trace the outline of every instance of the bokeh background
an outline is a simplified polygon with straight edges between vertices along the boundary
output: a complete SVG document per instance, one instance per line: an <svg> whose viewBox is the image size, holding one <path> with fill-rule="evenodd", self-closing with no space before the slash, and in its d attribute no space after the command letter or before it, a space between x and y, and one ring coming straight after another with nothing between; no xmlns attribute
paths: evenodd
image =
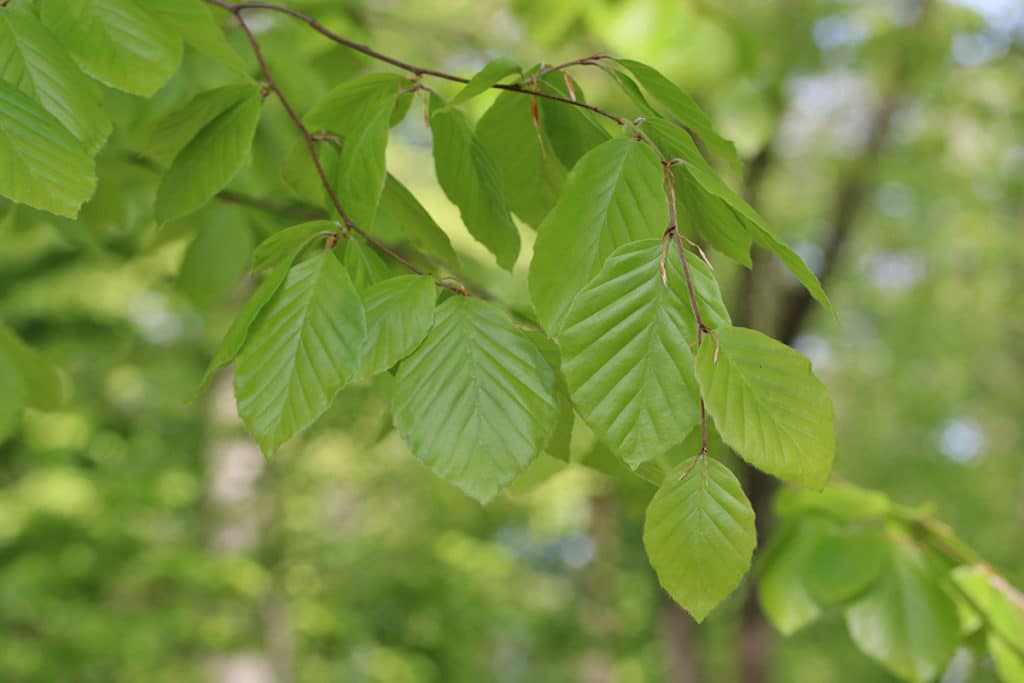
<svg viewBox="0 0 1024 683"><path fill-rule="evenodd" d="M757 614L747 584L698 628L664 598L641 550L642 509L653 488L588 467L543 462L498 501L483 508L420 466L389 427L389 377L346 389L316 427L266 462L235 416L228 371L196 401L187 403L217 342L253 283L245 277L251 246L289 220L265 211L223 202L157 231L151 213L156 177L136 162L154 122L198 90L231 78L193 54L151 104L109 90L105 102L120 128L100 158L100 193L76 223L0 203L0 317L65 370L74 389L65 410L31 413L0 449L0 681L20 682L388 683L734 681ZM761 256L752 275L718 265L738 319L790 341L811 358L837 406L837 475L910 504L933 503L937 513L1014 582L1024 585L1024 239L1024 4L1019 0L563 0L295 1L286 3L315 15L336 30L401 58L469 75L495 55L552 63L604 51L649 62L695 95L748 162L745 177L731 179L824 278L839 318L810 307L777 264ZM418 103L389 143L389 164L452 235L471 278L525 307L524 265L505 275L472 243L434 181L428 135ZM281 17L251 15L281 87L303 109L344 78L377 67ZM832 617L786 640L760 631L765 681L891 681L849 643L841 621ZM250 166L231 187L273 202L291 201L276 171L296 140L277 103L268 103ZM625 115L634 111L599 70L575 71L590 100ZM973 670L951 667L945 682L995 680L984 661ZM585 460L593 440L580 430L573 445ZM470 111L481 114L490 100L481 96Z"/></svg>

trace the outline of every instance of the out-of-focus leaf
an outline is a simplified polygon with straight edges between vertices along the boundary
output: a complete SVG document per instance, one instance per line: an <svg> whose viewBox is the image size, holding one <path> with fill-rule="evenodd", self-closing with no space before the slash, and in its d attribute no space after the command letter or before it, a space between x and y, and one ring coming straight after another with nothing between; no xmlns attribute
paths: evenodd
<svg viewBox="0 0 1024 683"><path fill-rule="evenodd" d="M817 548L830 534L835 527L833 523L820 518L808 517L784 528L765 550L758 590L758 597L762 610L775 627L784 635L788 636L819 619L822 608L809 589L805 576Z"/></svg>
<svg viewBox="0 0 1024 683"><path fill-rule="evenodd" d="M252 253L252 241L251 232L237 214L227 215L222 211L215 213L219 220L209 220L201 228L187 250L179 272L178 283L181 288L197 306L204 308L220 302L231 293L248 269Z"/></svg>

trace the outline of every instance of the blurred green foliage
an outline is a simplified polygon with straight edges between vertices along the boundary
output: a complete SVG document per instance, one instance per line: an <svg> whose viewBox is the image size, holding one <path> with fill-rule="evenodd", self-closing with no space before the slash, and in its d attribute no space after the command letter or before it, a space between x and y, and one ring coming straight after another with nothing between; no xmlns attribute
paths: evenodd
<svg viewBox="0 0 1024 683"><path fill-rule="evenodd" d="M0 449L0 681L201 681L251 682L668 681L674 644L671 618L640 547L640 510L654 489L552 461L534 467L513 493L484 508L428 473L388 429L389 376L346 390L314 431L267 462L242 432L224 375L206 397L186 403L250 283L242 278L252 245L295 219L223 202L157 230L152 213L156 183L134 161L161 116L181 105L195 89L228 83L231 73L190 50L177 74L145 109L133 95L104 91L115 134L99 158L99 192L76 223L4 203L0 210L0 318L68 375L73 396L56 412L31 409ZM763 215L814 266L844 201L856 201L857 213L828 288L839 317L818 314L795 340L829 386L837 411L837 474L908 504L930 503L947 522L1018 585L1024 583L1022 427L1024 244L1018 237L1024 210L1024 10L1015 1L893 2L642 0L383 3L291 2L341 33L417 62L470 74L496 55L551 63L604 51L653 63L697 97L721 130L736 141ZM525 307L525 272L489 268L434 181L423 117L413 114L402 124L389 151L389 165L452 235L469 277ZM369 67L363 59L282 18L252 17L283 89L303 112L336 82ZM889 681L889 675L854 649L836 618L777 642L771 676L776 681ZM231 188L279 204L291 195L276 171L294 147L294 133L279 106L268 106L250 163ZM743 590L690 636L706 681L737 681L735 641ZM791 282L779 268L754 295L754 320L770 328ZM585 69L577 73L591 100L627 112L630 103ZM878 155L864 154L873 118L891 94L896 110ZM965 674L958 659L945 680L993 680L992 663L982 658ZM194 239L221 256L212 264L189 259ZM486 92L468 105L478 115L495 99ZM576 434L575 451L587 451L588 434ZM241 35L229 36L252 68Z"/></svg>

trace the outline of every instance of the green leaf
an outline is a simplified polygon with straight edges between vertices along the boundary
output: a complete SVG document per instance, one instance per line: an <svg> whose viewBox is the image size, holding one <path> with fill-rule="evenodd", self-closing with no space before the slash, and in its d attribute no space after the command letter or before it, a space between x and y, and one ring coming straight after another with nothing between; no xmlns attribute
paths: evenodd
<svg viewBox="0 0 1024 683"><path fill-rule="evenodd" d="M595 121L595 115L582 108L543 98L538 98L538 107L540 120L547 138L551 143L556 156L567 169L572 169L581 158L596 147L608 141L610 137L607 131ZM560 73L551 73L541 78L538 83L542 91L583 102L585 98L581 86L569 77L574 86L571 94L567 88L564 75Z"/></svg>
<svg viewBox="0 0 1024 683"><path fill-rule="evenodd" d="M881 663L895 675L907 680L918 682L931 681L941 674L956 649L959 639L958 617L955 606L939 585L921 552L904 540L897 540L891 544L879 579L867 593L846 608L845 617L851 638L863 652Z"/></svg>
<svg viewBox="0 0 1024 683"><path fill-rule="evenodd" d="M148 13L158 20L160 24L173 30L190 46L197 51L222 63L226 66L238 72L244 73L246 69L245 64L228 43L210 8L201 0L138 0Z"/></svg>
<svg viewBox="0 0 1024 683"><path fill-rule="evenodd" d="M774 509L777 514L784 517L792 517L806 513L813 513L827 516L842 522L877 520L883 519L892 510L892 503L884 493L844 483L833 483L821 491L803 489L785 488L780 491L775 500Z"/></svg>
<svg viewBox="0 0 1024 683"><path fill-rule="evenodd" d="M391 272L375 249L360 237L352 235L344 244L343 262L347 271L356 287L361 291L373 285L391 278Z"/></svg>
<svg viewBox="0 0 1024 683"><path fill-rule="evenodd" d="M526 336L533 342L556 375L556 400L558 408L558 413L554 429L548 442L544 448L545 452L563 462L569 462L571 455L571 442L575 419L575 411L566 381L561 371L561 353L557 344L545 336L542 332L530 330L525 332Z"/></svg>
<svg viewBox="0 0 1024 683"><path fill-rule="evenodd" d="M439 260L450 268L458 268L459 261L447 235L415 197L402 183L389 174L386 179L374 225L374 233L400 236L425 254Z"/></svg>
<svg viewBox="0 0 1024 683"><path fill-rule="evenodd" d="M484 92L504 78L513 74L522 74L522 69L518 64L506 57L500 57L487 63L484 68L472 77L469 81L442 110L443 111L455 106L460 105Z"/></svg>
<svg viewBox="0 0 1024 683"><path fill-rule="evenodd" d="M985 565L960 566L952 571L951 576L958 588L969 598L970 604L982 614L991 630L997 633L1007 642L1024 654L1024 596L1011 585L1001 576Z"/></svg>
<svg viewBox="0 0 1024 683"><path fill-rule="evenodd" d="M86 73L109 86L146 97L153 95L175 72L181 59L182 47L178 34L169 31L137 4L136 0L47 0L42 4L41 17Z"/></svg>
<svg viewBox="0 0 1024 683"><path fill-rule="evenodd" d="M753 510L738 481L730 470L709 456L690 460L669 476L655 495L647 510L643 535L644 547L661 584L670 595L699 622L720 602L737 587L749 567L756 540Z"/></svg>
<svg viewBox="0 0 1024 683"><path fill-rule="evenodd" d="M662 241L642 240L617 248L591 282L578 294L558 338L564 357L562 368L579 413L610 448L634 468L683 441L699 420L698 395L690 346L697 333L680 260L666 258L667 287L661 276ZM695 258L689 261L694 271L706 274L694 282L702 302L715 301L706 307L709 324L728 324L728 317L718 289L706 266Z"/></svg>
<svg viewBox="0 0 1024 683"><path fill-rule="evenodd" d="M385 157L390 124L390 118L395 106L395 96L375 100L360 108L359 114L354 116L348 129L344 133L344 144L339 158L333 169L332 185L339 200L347 215L356 225L365 230L371 230L387 175Z"/></svg>
<svg viewBox="0 0 1024 683"><path fill-rule="evenodd" d="M821 617L822 608L810 591L805 577L808 566L818 546L836 528L833 523L819 518L807 517L789 525L773 539L764 554L758 591L758 597L762 610L775 627L785 636L791 635Z"/></svg>
<svg viewBox="0 0 1024 683"><path fill-rule="evenodd" d="M747 266L750 257L741 251L745 240L738 233L738 229L725 220L728 215L725 208L736 217L753 240L762 246L774 252L792 273L821 305L832 313L832 307L817 278L795 252L771 232L758 213L720 178L702 156L689 136L667 121L652 118L644 122L643 129L651 137L666 156L680 159L682 163L673 167L674 175L687 174L707 194L723 202L725 207L707 208L708 198L704 198L704 218L712 222L701 223L700 229L719 250ZM696 200L689 198L693 192L692 184L679 183L684 200L692 205Z"/></svg>
<svg viewBox="0 0 1024 683"><path fill-rule="evenodd" d="M214 220L208 220L188 247L178 275L178 285L197 307L204 308L219 303L229 295L248 270L252 252L252 235L237 212L219 211L214 214Z"/></svg>
<svg viewBox="0 0 1024 683"><path fill-rule="evenodd" d="M394 418L396 426L412 452L439 475L482 503L492 498L530 464L548 441L557 414L554 373L531 341L500 310L480 300L453 295L436 309L433 327L421 346L400 365L395 389Z"/></svg>
<svg viewBox="0 0 1024 683"><path fill-rule="evenodd" d="M247 160L261 112L262 99L257 93L240 100L210 121L180 152L163 178L158 190L155 209L158 221L162 223L191 213L204 205L229 183Z"/></svg>
<svg viewBox="0 0 1024 683"><path fill-rule="evenodd" d="M58 40L21 2L0 11L0 78L14 84L37 101L80 141L88 154L93 155L101 148L109 135L112 127L109 117L102 108L99 94L92 81L85 77Z"/></svg>
<svg viewBox="0 0 1024 683"><path fill-rule="evenodd" d="M645 145L625 138L608 141L586 154L570 174L559 201L539 227L529 275L529 289L536 313L548 333L557 337L574 297L600 269L605 260L620 246L639 239L659 237L667 227L668 217L662 168L657 156Z"/></svg>
<svg viewBox="0 0 1024 683"><path fill-rule="evenodd" d="M280 445L303 430L325 412L336 394L357 372L367 331L363 301L344 268L332 252L324 252L293 267L283 285L260 315L239 355L236 365L234 382L239 414L267 457L272 455Z"/></svg>
<svg viewBox="0 0 1024 683"><path fill-rule="evenodd" d="M478 122L476 131L481 144L494 161L502 181L510 208L526 223L537 228L556 203L566 177L566 171L554 152L551 141L543 131L544 110L537 111L542 123L541 132L535 128L532 117L530 98L517 93L506 92L501 94Z"/></svg>
<svg viewBox="0 0 1024 683"><path fill-rule="evenodd" d="M39 410L50 411L58 409L65 402L65 379L60 370L42 354L24 342L12 331L0 323L0 354L11 360L19 370L22 380L22 400L29 406ZM18 393L13 385L10 393ZM6 383L0 382L0 387L6 387Z"/></svg>
<svg viewBox="0 0 1024 683"><path fill-rule="evenodd" d="M0 194L14 201L70 218L76 217L81 206L93 193L96 183L94 162L82 145L57 119L34 100L10 83L0 80L0 160Z"/></svg>
<svg viewBox="0 0 1024 683"><path fill-rule="evenodd" d="M472 235L495 255L498 265L507 270L512 270L519 253L520 241L518 230L512 220L505 200L500 177L493 163L474 133L464 113L458 110L443 110L443 101L432 94L430 102L430 125L433 136L435 167L439 183L447 196L459 209L464 224Z"/></svg>
<svg viewBox="0 0 1024 683"><path fill-rule="evenodd" d="M306 141L300 138L293 145L281 163L280 177L284 185L298 198L309 204L320 207L328 207L329 201L322 180L312 160ZM316 149L322 166L326 172L330 169L336 168L340 151L333 145L319 144Z"/></svg>
<svg viewBox="0 0 1024 683"><path fill-rule="evenodd" d="M321 99L305 117L304 122L310 129L330 131L344 137L349 134L360 119L365 119L367 110L376 110L384 100L393 102L398 95L408 84L408 80L398 74L376 73L342 83Z"/></svg>
<svg viewBox="0 0 1024 683"><path fill-rule="evenodd" d="M1000 680L1004 683L1024 683L1024 656L1008 644L996 634L990 633L987 637L987 646L992 657Z"/></svg>
<svg viewBox="0 0 1024 683"><path fill-rule="evenodd" d="M241 308L218 347L193 397L202 392L212 379L217 370L235 358L245 343L250 328L260 313L285 281L294 260L305 247L307 243L302 243L293 247L292 251L276 262L273 269Z"/></svg>
<svg viewBox="0 0 1024 683"><path fill-rule="evenodd" d="M259 88L255 84L245 83L224 86L201 92L184 105L161 120L154 130L144 151L145 155L164 167L168 167L183 149L200 133L216 119L230 109L259 95ZM305 162L311 166L307 150ZM306 149L303 143L302 150Z"/></svg>
<svg viewBox="0 0 1024 683"><path fill-rule="evenodd" d="M252 267L253 272L260 272L274 268L284 259L293 260L298 250L303 249L322 232L334 232L338 229L332 222L324 220L318 220L287 227L272 234L257 246L253 252Z"/></svg>
<svg viewBox="0 0 1024 683"><path fill-rule="evenodd" d="M805 567L804 579L811 594L822 604L831 605L845 602L855 597L865 590L878 578L885 555L884 541L876 532L866 530L832 534L821 540L812 551Z"/></svg>
<svg viewBox="0 0 1024 683"><path fill-rule="evenodd" d="M737 174L741 173L742 165L734 144L721 136L714 130L707 116L690 96L657 70L643 63L627 59L616 59L618 63L630 71L647 91L666 106L673 116L702 140L710 152L723 158Z"/></svg>
<svg viewBox="0 0 1024 683"><path fill-rule="evenodd" d="M392 367L415 350L430 330L433 321L436 298L435 284L429 276L407 275L388 279L373 285L362 292L366 311L367 335L360 366L357 376L361 378L369 378Z"/></svg>
<svg viewBox="0 0 1024 683"><path fill-rule="evenodd" d="M833 409L827 390L812 373L810 362L796 351L754 330L735 327L718 329L715 339L706 339L697 353L696 374L707 408L725 442L749 463L769 474L813 488L823 488L831 471L834 448Z"/></svg>

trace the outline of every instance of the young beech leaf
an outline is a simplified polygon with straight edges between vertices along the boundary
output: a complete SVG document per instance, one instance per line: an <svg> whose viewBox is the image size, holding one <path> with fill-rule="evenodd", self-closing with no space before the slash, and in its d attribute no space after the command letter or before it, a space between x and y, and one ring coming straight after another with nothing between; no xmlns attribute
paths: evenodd
<svg viewBox="0 0 1024 683"><path fill-rule="evenodd" d="M367 231L371 230L387 175L385 159L391 116L396 104L396 92L388 97L377 99L363 105L352 118L348 128L343 132L344 142L339 158L334 166L331 181L336 194L350 219L358 226Z"/></svg>
<svg viewBox="0 0 1024 683"><path fill-rule="evenodd" d="M699 421L698 394L690 345L695 342L697 331L678 254L673 248L666 257L667 287L661 275L662 240L652 239L629 243L613 252L599 272L577 296L557 338L564 356L562 369L579 413L610 448L635 469L641 463L653 459L682 440ZM688 259L706 324L716 327L730 323L717 286L706 265L697 258Z"/></svg>
<svg viewBox="0 0 1024 683"><path fill-rule="evenodd" d="M942 589L933 569L921 551L907 539L896 539L890 542L878 581L862 596L845 609L845 618L850 637L863 652L881 663L895 675L905 680L921 683L932 681L942 673L955 651L959 640L959 622L955 605Z"/></svg>
<svg viewBox="0 0 1024 683"><path fill-rule="evenodd" d="M668 216L662 167L653 151L641 143L623 138L608 141L588 152L571 172L558 202L539 227L529 275L529 290L538 317L548 332L557 337L574 297L600 269L605 260L620 246L639 239L659 237L667 226Z"/></svg>
<svg viewBox="0 0 1024 683"><path fill-rule="evenodd" d="M175 72L181 57L182 47L180 38L137 4L136 0L46 0L41 6L41 18L87 74L112 87L146 97L153 95Z"/></svg>
<svg viewBox="0 0 1024 683"><path fill-rule="evenodd" d="M567 169L572 169L582 157L596 147L611 139L608 133L595 119L595 115L579 107L571 106L545 98L539 98L537 103L541 125L557 157ZM566 84L564 73L554 72L543 76L539 81L539 87L544 92L583 102L585 101L582 87L569 77L574 89L570 92Z"/></svg>
<svg viewBox="0 0 1024 683"><path fill-rule="evenodd" d="M723 158L736 173L740 173L742 166L734 144L721 136L714 130L709 119L692 98L666 77L654 68L637 61L626 59L616 59L619 64L629 70L650 94L665 105L673 116L700 139L712 153Z"/></svg>
<svg viewBox="0 0 1024 683"><path fill-rule="evenodd" d="M1024 655L1024 596L1011 585L1001 576L985 565L956 567L951 575L958 588L968 596L971 605L982 613L991 630L999 634L1004 640L1020 650Z"/></svg>
<svg viewBox="0 0 1024 683"><path fill-rule="evenodd" d="M364 307L361 297L338 258L332 252L324 252L293 267L283 285L259 316L238 358L235 369L234 387L240 416L267 456L272 455L280 445L307 427L327 409L336 394L358 371L367 330Z"/></svg>
<svg viewBox="0 0 1024 683"><path fill-rule="evenodd" d="M76 217L82 204L92 196L96 184L95 165L80 141L51 114L36 101L8 82L0 79L0 187L0 194L14 201L70 218Z"/></svg>
<svg viewBox="0 0 1024 683"><path fill-rule="evenodd" d="M817 547L837 527L833 521L808 515L789 524L775 536L765 549L761 562L761 576L758 588L758 600L764 613L779 632L788 636L817 620L822 615L822 607L810 591L805 577L810 560Z"/></svg>
<svg viewBox="0 0 1024 683"><path fill-rule="evenodd" d="M102 108L100 93L91 80L85 77L59 41L28 9L29 5L18 3L4 9L0 14L0 78L16 85L27 94L35 99L80 141L90 155L94 155L104 144L112 128L109 117Z"/></svg>
<svg viewBox="0 0 1024 683"><path fill-rule="evenodd" d="M436 309L433 327L420 347L400 364L396 382L393 413L396 426L412 452L439 475L482 503L491 499L529 465L547 443L557 416L555 375L535 345L497 307L477 299L453 295Z"/></svg>
<svg viewBox="0 0 1024 683"><path fill-rule="evenodd" d="M534 125L531 99L518 93L505 92L500 95L478 122L476 130L480 142L495 162L497 170L502 177L503 185L510 208L526 223L536 228L556 203L565 180L566 171L554 150L542 124L540 132ZM538 109L538 114L542 123L547 113Z"/></svg>
<svg viewBox="0 0 1024 683"><path fill-rule="evenodd" d="M544 449L546 453L555 458L564 462L569 462L571 454L571 442L575 419L575 411L565 379L561 372L561 353L557 344L545 336L541 331L525 331L526 336L535 344L542 355L556 374L556 396L558 408L558 417L550 438Z"/></svg>
<svg viewBox="0 0 1024 683"><path fill-rule="evenodd" d="M206 220L187 249L178 274L178 286L197 307L204 308L217 304L229 295L249 269L252 253L252 235L241 214L223 207L211 207L216 209L210 219Z"/></svg>
<svg viewBox="0 0 1024 683"><path fill-rule="evenodd" d="M341 245L343 249L342 261L354 284L361 291L373 285L389 279L391 275L391 271L375 248L360 237L353 235Z"/></svg>
<svg viewBox="0 0 1024 683"><path fill-rule="evenodd" d="M511 271L519 254L520 242L518 230L513 222L505 199L500 177L491 159L477 138L464 113L459 110L443 110L443 100L431 94L430 105L430 125L433 136L435 167L439 183L447 196L459 209L464 224L471 234L494 254L500 267Z"/></svg>
<svg viewBox="0 0 1024 683"><path fill-rule="evenodd" d="M829 605L840 603L854 598L870 586L878 578L885 554L884 540L877 532L869 530L830 534L818 543L810 555L805 568L804 579L812 595L822 604Z"/></svg>
<svg viewBox="0 0 1024 683"><path fill-rule="evenodd" d="M433 321L436 298L436 287L431 277L415 275L404 275L385 280L369 287L362 292L366 312L367 334L357 378L364 379L387 370L414 351L430 330Z"/></svg>
<svg viewBox="0 0 1024 683"><path fill-rule="evenodd" d="M168 27L180 35L184 42L197 51L220 62L237 72L244 73L246 68L244 62L229 45L222 30L213 16L213 8L201 0L136 0L163 26Z"/></svg>
<svg viewBox="0 0 1024 683"><path fill-rule="evenodd" d="M411 192L393 176L389 174L386 179L374 225L374 232L389 242L403 241L411 244L419 251L439 261L450 268L458 268L459 261L446 234Z"/></svg>
<svg viewBox="0 0 1024 683"><path fill-rule="evenodd" d="M754 330L736 327L724 327L705 339L697 354L696 374L706 406L725 442L750 464L781 479L814 488L823 488L831 471L834 447L833 408L826 387L812 374L810 362L795 350Z"/></svg>
<svg viewBox="0 0 1024 683"><path fill-rule="evenodd" d="M205 125L177 155L161 182L158 190L155 209L158 221L162 223L188 214L202 207L230 182L248 157L262 108L262 99L257 92L235 102Z"/></svg>
<svg viewBox="0 0 1024 683"><path fill-rule="evenodd" d="M157 124L144 151L145 155L162 166L167 168L184 147L215 119L229 109L248 99L259 95L259 87L251 83L242 83L223 86L199 93L183 106L166 116ZM304 162L311 167L307 149Z"/></svg>
<svg viewBox="0 0 1024 683"><path fill-rule="evenodd" d="M305 123L311 130L326 130L344 137L350 133L358 121L365 118L368 112L378 109L382 102L394 101L407 82L405 78L397 74L381 73L374 73L342 83L322 98L304 118Z"/></svg>
<svg viewBox="0 0 1024 683"><path fill-rule="evenodd" d="M995 633L989 633L986 639L986 644L1000 679L1005 683L1024 683L1024 653L1008 644L1005 640Z"/></svg>
<svg viewBox="0 0 1024 683"><path fill-rule="evenodd" d="M297 251L303 248L323 232L335 232L337 228L334 223L324 220L316 220L288 227L273 233L257 246L254 251L252 261L252 271L256 273L275 268L283 259L288 259L289 263L295 258Z"/></svg>
<svg viewBox="0 0 1024 683"><path fill-rule="evenodd" d="M218 347L192 399L203 391L219 368L232 361L243 348L250 328L264 307L274 296L287 277L293 261L313 237L311 235L307 241L296 243L274 263L273 269L241 308Z"/></svg>
<svg viewBox="0 0 1024 683"><path fill-rule="evenodd" d="M521 67L513 61L503 56L487 63L455 96L442 110L446 110L455 106L460 105L486 91L505 77L522 72Z"/></svg>
<svg viewBox="0 0 1024 683"><path fill-rule="evenodd" d="M689 460L668 476L647 509L643 535L644 547L661 584L670 595L699 622L738 585L749 567L756 540L754 512L737 479L726 466L706 455Z"/></svg>

